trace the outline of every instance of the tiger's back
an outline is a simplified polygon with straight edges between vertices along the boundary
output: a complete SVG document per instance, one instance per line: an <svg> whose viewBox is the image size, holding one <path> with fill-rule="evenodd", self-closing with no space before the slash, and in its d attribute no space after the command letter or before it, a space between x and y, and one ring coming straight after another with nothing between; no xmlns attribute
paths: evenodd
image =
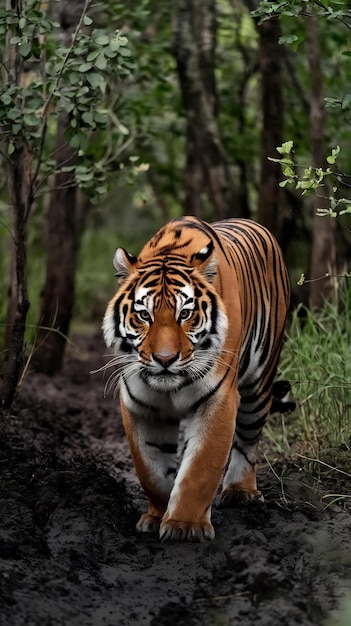
<svg viewBox="0 0 351 626"><path fill-rule="evenodd" d="M270 408L273 382L276 372L289 300L289 282L279 246L267 230L252 221L232 219L210 225L190 216L167 224L144 247L137 258L120 249L116 253L115 266L123 282L107 308L103 327L106 344L115 348L123 419L137 473L149 500L149 509L138 522L138 531L159 529L162 540L181 538L200 540L214 536L210 518L210 505L224 469L222 500L224 504L237 500L261 496L256 484L256 463L257 445ZM180 466L176 464L179 420L183 420L185 437Z"/></svg>

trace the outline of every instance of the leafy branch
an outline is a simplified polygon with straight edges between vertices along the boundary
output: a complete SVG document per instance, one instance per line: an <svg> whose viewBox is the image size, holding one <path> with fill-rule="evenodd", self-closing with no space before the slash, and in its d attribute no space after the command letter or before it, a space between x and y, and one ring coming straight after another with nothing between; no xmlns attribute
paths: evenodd
<svg viewBox="0 0 351 626"><path fill-rule="evenodd" d="M319 189L324 186L327 178L331 178L333 182L332 188L333 194L328 197L330 204L330 208L317 208L317 215L322 217L327 215L336 218L351 213L351 201L347 198L336 198L336 194L341 177L346 176L340 172L337 175L330 167L324 168L310 166L306 167L296 162L293 141L288 141L276 148L282 158L269 158L272 162L280 163L285 180L279 183L282 188L289 184L293 184L296 189L302 191L302 195L315 193ZM336 146L327 157L326 160L329 165L335 165L340 152L340 147Z"/></svg>
<svg viewBox="0 0 351 626"><path fill-rule="evenodd" d="M86 14L90 4L91 4L92 0L86 0L78 23L72 38L71 44L67 51L57 75L56 80L43 106L41 114L42 120L41 135L36 167L32 176L31 183L31 191L34 197L34 189L36 181L39 175L40 171L45 144L47 129L47 121L49 108L55 92L58 88L60 81L69 58L76 45L77 39L82 27L83 23L87 25L92 23L89 17L88 19Z"/></svg>
<svg viewBox="0 0 351 626"><path fill-rule="evenodd" d="M60 45L55 36L56 24L48 19L41 3L35 1L23 3L21 10L0 10L0 32L8 33L7 47L3 62L5 80L0 87L0 135L5 146L0 153L7 159L15 156L17 141L23 141L32 156L32 166L30 176L30 195L34 197L49 175L57 172L57 164L45 156L48 146L47 132L50 118L56 122L61 112L68 115L69 125L66 134L66 140L77 153L77 170L73 172L75 182L87 192L92 200L96 200L106 193L111 168L105 159L111 141L121 151L126 149L131 142L124 140L129 131L123 123L116 125L108 95L113 92L113 82L129 76L133 70L132 55L127 38L118 31L108 32L92 27L93 22L87 13L92 0L86 0L78 23L68 45ZM14 65L11 60L16 57L21 68L18 80L14 80L10 70ZM23 84L20 76L27 61L31 64L30 79ZM91 27L87 33L83 26ZM42 70L38 72L38 62Z"/></svg>

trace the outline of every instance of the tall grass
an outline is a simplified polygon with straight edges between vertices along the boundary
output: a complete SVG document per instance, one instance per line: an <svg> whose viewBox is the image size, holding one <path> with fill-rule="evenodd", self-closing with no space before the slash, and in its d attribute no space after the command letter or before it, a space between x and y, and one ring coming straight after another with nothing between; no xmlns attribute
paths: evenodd
<svg viewBox="0 0 351 626"><path fill-rule="evenodd" d="M280 443L283 448L287 446L314 456L319 459L333 452L351 453L351 280L345 279L334 302L326 302L322 311L315 313L301 306L293 313L291 323L281 356L280 367L281 377L290 380L297 403L297 411L283 420L283 428L280 432ZM274 432L269 435L274 438Z"/></svg>

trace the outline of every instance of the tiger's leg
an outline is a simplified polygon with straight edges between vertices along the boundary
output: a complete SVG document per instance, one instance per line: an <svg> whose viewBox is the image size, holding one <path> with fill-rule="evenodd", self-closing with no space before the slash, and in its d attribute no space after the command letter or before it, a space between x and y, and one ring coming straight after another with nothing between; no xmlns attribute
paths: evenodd
<svg viewBox="0 0 351 626"><path fill-rule="evenodd" d="M245 401L245 397L242 397L240 406L237 417L235 433L228 467L223 480L223 490L221 496L221 505L229 505L235 502L253 499L264 500L261 492L257 489L256 472L256 463L258 446L264 424L268 415L271 401L270 394L265 394L265 398L258 394L256 397L250 396L250 402Z"/></svg>
<svg viewBox="0 0 351 626"><path fill-rule="evenodd" d="M210 402L206 403L202 411L186 419L184 425L184 445L182 461L170 497L167 509L162 519L160 527L160 537L162 541L173 540L203 541L213 539L215 534L211 521L211 504L227 462L234 432L235 416L239 402L239 393L236 397L232 397L232 402L222 403L221 398L216 402L216 406L212 407Z"/></svg>
<svg viewBox="0 0 351 626"><path fill-rule="evenodd" d="M169 496L174 483L177 464L177 446L179 425L172 422L163 421L157 423L149 418L134 417L121 401L122 416L125 430L129 444L136 472L140 482L148 498L148 511L140 517L136 527L139 532L158 532L160 521L166 509Z"/></svg>

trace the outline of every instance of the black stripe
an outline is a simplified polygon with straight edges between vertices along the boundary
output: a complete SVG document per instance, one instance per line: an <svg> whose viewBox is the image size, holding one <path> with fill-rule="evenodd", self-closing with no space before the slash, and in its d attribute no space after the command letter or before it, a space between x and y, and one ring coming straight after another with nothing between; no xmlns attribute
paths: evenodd
<svg viewBox="0 0 351 626"><path fill-rule="evenodd" d="M231 369L230 365L226 370L227 371L214 388L213 388L203 396L196 402L190 406L189 411L195 411L200 407L202 403L206 402L209 399L216 393L223 383Z"/></svg>
<svg viewBox="0 0 351 626"><path fill-rule="evenodd" d="M158 448L161 452L168 454L176 454L177 452L177 444L170 443L166 443L160 444L153 442L145 441L145 443L149 446Z"/></svg>
<svg viewBox="0 0 351 626"><path fill-rule="evenodd" d="M255 467L256 463L251 461L246 453L237 443L238 442L234 442L233 447L234 448L243 455L248 463L253 467Z"/></svg>
<svg viewBox="0 0 351 626"><path fill-rule="evenodd" d="M159 408L144 402L138 399L133 395L128 386L124 376L122 376L124 384L125 384L127 392L132 401L141 406L145 408L150 409L155 412L158 413L160 412Z"/></svg>
<svg viewBox="0 0 351 626"><path fill-rule="evenodd" d="M237 427L241 430L247 431L256 430L261 430L266 422L267 416L266 414L252 422L250 423L244 423L240 420L241 421L237 420ZM241 413L241 408L240 411Z"/></svg>

